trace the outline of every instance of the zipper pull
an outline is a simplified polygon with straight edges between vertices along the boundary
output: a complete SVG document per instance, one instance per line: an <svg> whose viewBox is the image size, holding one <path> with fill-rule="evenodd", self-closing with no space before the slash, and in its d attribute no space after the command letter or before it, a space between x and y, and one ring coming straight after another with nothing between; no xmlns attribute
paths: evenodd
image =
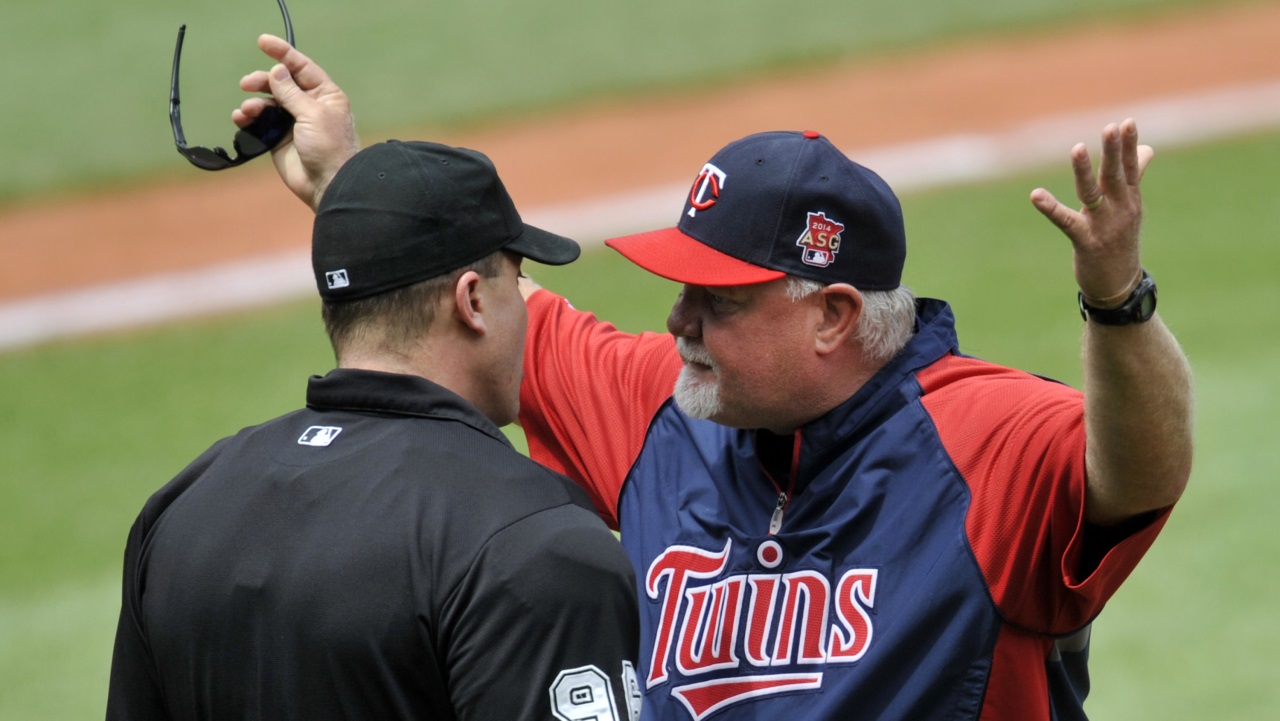
<svg viewBox="0 0 1280 721"><path fill-rule="evenodd" d="M769 535L775 535L780 529L783 519L783 515L788 499L786 492L781 492L778 497L776 506L772 515L769 527Z"/></svg>

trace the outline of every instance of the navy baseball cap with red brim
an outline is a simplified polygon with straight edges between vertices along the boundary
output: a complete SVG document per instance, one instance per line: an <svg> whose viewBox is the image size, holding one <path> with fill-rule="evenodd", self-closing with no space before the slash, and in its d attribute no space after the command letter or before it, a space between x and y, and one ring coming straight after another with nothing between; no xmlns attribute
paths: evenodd
<svg viewBox="0 0 1280 721"><path fill-rule="evenodd" d="M699 172L684 203L684 211L676 227L609 239L606 244L651 273L685 284L707 286L753 285L792 275L825 283L848 283L862 290L889 290L899 286L907 247L900 203L888 185L872 171L850 160L817 132L774 131L752 135L724 146Z"/></svg>

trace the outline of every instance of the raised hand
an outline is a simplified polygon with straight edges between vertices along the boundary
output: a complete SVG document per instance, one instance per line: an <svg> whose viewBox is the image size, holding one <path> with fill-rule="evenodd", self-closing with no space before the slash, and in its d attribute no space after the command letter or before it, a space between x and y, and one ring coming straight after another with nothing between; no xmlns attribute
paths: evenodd
<svg viewBox="0 0 1280 721"><path fill-rule="evenodd" d="M239 87L247 92L271 94L272 98L256 97L247 99L232 114L232 121L242 128L250 124L269 104L278 103L296 118L292 136L272 151L273 162L281 178L293 193L315 210L326 187L341 166L361 148L349 102L345 93L318 64L277 36L265 34L258 38L259 49L279 63L268 71L258 70L242 78Z"/></svg>
<svg viewBox="0 0 1280 721"><path fill-rule="evenodd" d="M1073 245L1075 274L1080 290L1095 308L1119 305L1138 284L1141 275L1140 230L1143 208L1139 185L1144 171L1154 154L1149 146L1139 145L1135 120L1129 119L1120 124L1108 124L1102 131L1101 169L1096 176L1087 150L1082 142L1071 149L1071 159L1077 195L1083 207L1075 210L1061 203L1046 189L1038 188L1031 192L1031 203L1069 238Z"/></svg>

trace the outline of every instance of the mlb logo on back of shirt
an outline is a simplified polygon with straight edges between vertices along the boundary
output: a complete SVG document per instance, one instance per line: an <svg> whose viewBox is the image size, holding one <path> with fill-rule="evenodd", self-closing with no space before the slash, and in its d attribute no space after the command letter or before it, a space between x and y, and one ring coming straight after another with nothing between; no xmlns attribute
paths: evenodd
<svg viewBox="0 0 1280 721"><path fill-rule="evenodd" d="M302 435L298 440L298 444L316 447L326 447L330 445L339 433L343 430L341 427L327 426L310 426Z"/></svg>

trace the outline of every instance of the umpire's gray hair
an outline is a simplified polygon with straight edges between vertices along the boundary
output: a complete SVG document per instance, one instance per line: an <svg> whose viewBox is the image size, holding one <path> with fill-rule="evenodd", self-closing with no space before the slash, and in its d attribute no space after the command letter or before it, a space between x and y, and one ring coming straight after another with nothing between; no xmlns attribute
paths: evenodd
<svg viewBox="0 0 1280 721"><path fill-rule="evenodd" d="M916 316L914 293L905 285L886 291L860 291L863 298L863 309L856 333L856 339L861 345L869 361L878 365L888 362L905 346L913 334ZM817 292L824 287L822 283L788 275L786 289L789 298L795 301Z"/></svg>

